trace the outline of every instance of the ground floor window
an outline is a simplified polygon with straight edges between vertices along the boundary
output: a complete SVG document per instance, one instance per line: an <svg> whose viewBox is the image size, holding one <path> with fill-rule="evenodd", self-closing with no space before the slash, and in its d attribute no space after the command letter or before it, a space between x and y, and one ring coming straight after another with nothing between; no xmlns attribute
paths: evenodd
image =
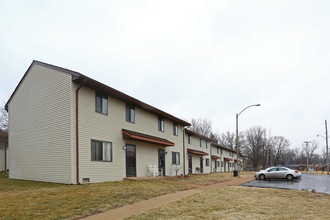
<svg viewBox="0 0 330 220"><path fill-rule="evenodd" d="M221 163L221 167L224 167L224 162L222 161Z"/></svg>
<svg viewBox="0 0 330 220"><path fill-rule="evenodd" d="M209 160L210 159L206 158L206 166L209 166Z"/></svg>
<svg viewBox="0 0 330 220"><path fill-rule="evenodd" d="M112 143L110 142L106 142L94 140L92 140L91 143L91 160L94 161L102 161L111 162L112 160Z"/></svg>
<svg viewBox="0 0 330 220"><path fill-rule="evenodd" d="M180 163L180 153L178 152L172 152L172 164L177 165L181 164Z"/></svg>
<svg viewBox="0 0 330 220"><path fill-rule="evenodd" d="M220 167L220 161L216 161L217 165L217 167Z"/></svg>

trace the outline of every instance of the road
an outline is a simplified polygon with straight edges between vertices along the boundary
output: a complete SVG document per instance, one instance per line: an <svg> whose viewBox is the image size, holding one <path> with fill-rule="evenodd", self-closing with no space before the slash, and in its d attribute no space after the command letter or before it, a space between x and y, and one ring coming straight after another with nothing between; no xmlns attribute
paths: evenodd
<svg viewBox="0 0 330 220"><path fill-rule="evenodd" d="M265 180L267 181L260 180L256 180L243 184L243 186L258 187L271 188L284 189L305 190L312 191L310 190L316 189L317 192L321 193L325 193L330 195L330 175L322 175L306 174L302 174L302 175L301 179L296 179L292 181L273 179L275 180Z"/></svg>

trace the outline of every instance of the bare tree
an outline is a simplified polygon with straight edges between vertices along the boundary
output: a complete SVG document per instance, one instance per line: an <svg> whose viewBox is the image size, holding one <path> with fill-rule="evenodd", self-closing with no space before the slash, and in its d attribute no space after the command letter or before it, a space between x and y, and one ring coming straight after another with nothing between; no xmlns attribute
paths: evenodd
<svg viewBox="0 0 330 220"><path fill-rule="evenodd" d="M191 123L190 130L191 130L197 133L207 137L211 137L212 131L212 121L205 118L196 118L198 119L193 118L191 119Z"/></svg>
<svg viewBox="0 0 330 220"><path fill-rule="evenodd" d="M258 126L257 127L253 127L247 130L246 132L245 139L245 143L242 147L243 154L247 157L248 162L253 168L257 168L260 166L266 166L266 161L264 156L265 152L266 144L266 131L265 129Z"/></svg>
<svg viewBox="0 0 330 220"><path fill-rule="evenodd" d="M8 130L8 114L4 107L1 107L0 110L0 129L5 130L5 131Z"/></svg>
<svg viewBox="0 0 330 220"><path fill-rule="evenodd" d="M318 148L318 145L316 141L314 140L309 143L307 144L304 143L303 146L303 150L309 162L310 163L314 162L312 161L315 150Z"/></svg>
<svg viewBox="0 0 330 220"><path fill-rule="evenodd" d="M272 137L272 143L274 151L274 165L285 165L284 156L287 152L289 145L290 147L290 142L282 136L274 136L276 137Z"/></svg>

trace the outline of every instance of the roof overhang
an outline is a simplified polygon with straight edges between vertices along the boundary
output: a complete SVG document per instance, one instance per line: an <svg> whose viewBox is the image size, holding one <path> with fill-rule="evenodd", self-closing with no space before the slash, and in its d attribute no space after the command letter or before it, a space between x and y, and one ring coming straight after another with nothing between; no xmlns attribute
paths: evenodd
<svg viewBox="0 0 330 220"><path fill-rule="evenodd" d="M174 143L169 141L166 139L161 138L145 134L137 132L124 129L122 129L123 137L125 139L129 139L146 142L150 143L155 144L166 146L175 146L175 144Z"/></svg>
<svg viewBox="0 0 330 220"><path fill-rule="evenodd" d="M212 154L212 159L221 159L221 157L213 155Z"/></svg>
<svg viewBox="0 0 330 220"><path fill-rule="evenodd" d="M187 149L188 153L199 155L205 156L209 155L209 154L202 151L201 151L190 149L189 148Z"/></svg>

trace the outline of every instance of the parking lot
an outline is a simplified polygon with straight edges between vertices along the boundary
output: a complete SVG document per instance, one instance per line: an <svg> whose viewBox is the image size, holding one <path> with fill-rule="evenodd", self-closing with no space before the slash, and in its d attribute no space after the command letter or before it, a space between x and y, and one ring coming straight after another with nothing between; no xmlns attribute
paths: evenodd
<svg viewBox="0 0 330 220"><path fill-rule="evenodd" d="M293 181L289 181L284 179L280 179L264 180L266 181L260 180L255 180L242 185L244 186L257 187L269 188L286 189L302 190L306 190L310 191L314 189L318 192L321 193L325 193L330 195L330 175L322 175L306 174L302 174L302 177L299 179L294 179Z"/></svg>

